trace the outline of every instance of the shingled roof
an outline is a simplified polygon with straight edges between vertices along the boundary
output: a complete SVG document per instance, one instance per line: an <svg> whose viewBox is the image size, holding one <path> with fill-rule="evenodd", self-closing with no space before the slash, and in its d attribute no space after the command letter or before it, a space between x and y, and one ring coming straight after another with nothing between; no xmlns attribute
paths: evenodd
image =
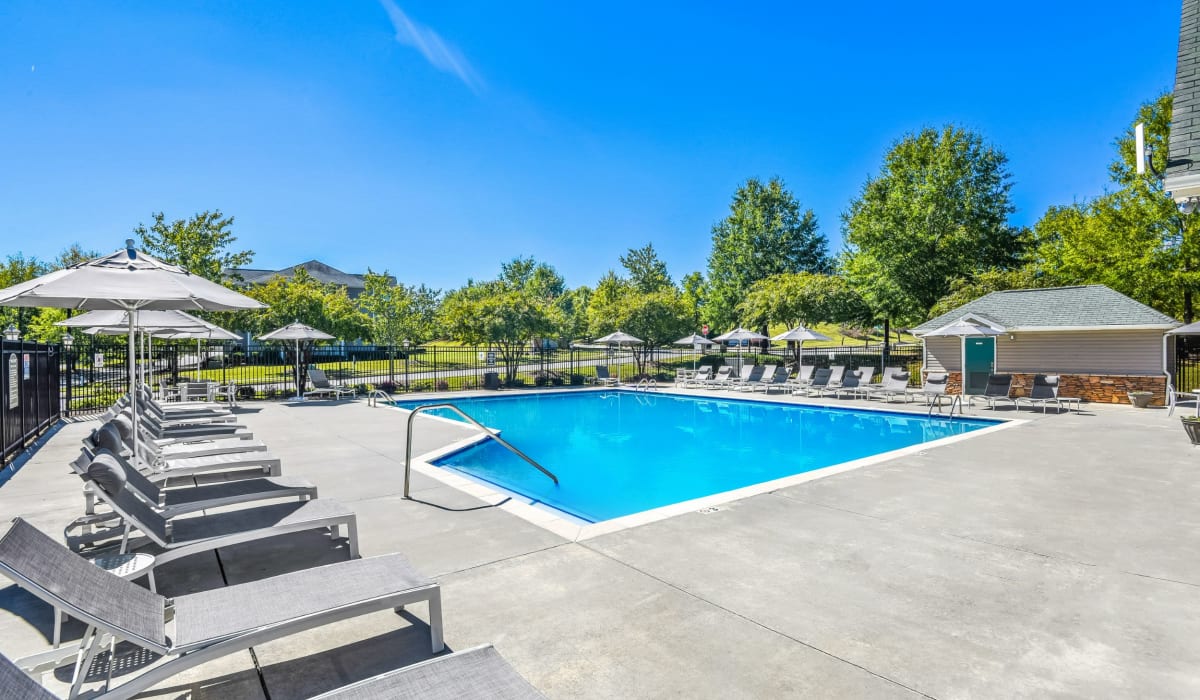
<svg viewBox="0 0 1200 700"><path fill-rule="evenodd" d="M1011 290L991 293L939 316L913 329L913 334L922 335L947 325L965 316L971 316L1007 331L1068 330L1102 330L1108 328L1125 328L1170 329L1179 325L1178 321L1103 285L1087 285L1066 287Z"/></svg>
<svg viewBox="0 0 1200 700"><path fill-rule="evenodd" d="M1195 195L1200 187L1200 0L1184 0L1182 6L1168 158L1163 187L1178 199Z"/></svg>

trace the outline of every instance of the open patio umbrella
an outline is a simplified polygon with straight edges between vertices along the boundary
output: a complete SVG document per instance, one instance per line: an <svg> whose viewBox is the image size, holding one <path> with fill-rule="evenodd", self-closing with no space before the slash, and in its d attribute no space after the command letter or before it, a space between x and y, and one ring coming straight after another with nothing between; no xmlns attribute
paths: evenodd
<svg viewBox="0 0 1200 700"><path fill-rule="evenodd" d="M739 326L738 328L716 337L712 340L719 342L761 340L766 340L767 336L749 330ZM739 362L744 355L743 344L739 342Z"/></svg>
<svg viewBox="0 0 1200 700"><path fill-rule="evenodd" d="M970 337L971 336L996 336L1001 335L1004 331L985 325L973 323L964 319L961 319L923 335L923 337L944 336Z"/></svg>
<svg viewBox="0 0 1200 700"><path fill-rule="evenodd" d="M802 361L802 346L804 341L809 340L830 340L829 337L806 327L800 325L796 327L771 338L774 341L784 341L796 343L796 358L798 368Z"/></svg>
<svg viewBox="0 0 1200 700"><path fill-rule="evenodd" d="M269 333L259 336L258 340L282 341L291 340L295 341L295 378L297 389L295 400L303 400L300 369L300 340L331 340L335 337L305 324L296 321Z"/></svg>
<svg viewBox="0 0 1200 700"><path fill-rule="evenodd" d="M701 335L693 334L684 338L674 341L673 345L688 346L698 349L717 344ZM693 367L693 371L696 371L697 362L697 358L694 358Z"/></svg>
<svg viewBox="0 0 1200 700"><path fill-rule="evenodd" d="M594 342L620 346L621 345L633 345L642 344L644 341L624 332L618 330L614 332L594 340ZM621 382L622 371L623 365L618 365L619 374L617 383Z"/></svg>
<svg viewBox="0 0 1200 700"><path fill-rule="evenodd" d="M104 309L129 311L127 322L129 383L131 394L136 390L135 332L138 312L145 310L233 310L265 308L261 302L135 250L133 239L126 239L126 248L109 255L74 265L4 289L0 289L0 306L25 307L50 307L86 310ZM129 401L135 425L137 420L137 401ZM133 434L133 451L137 455L138 437L136 429Z"/></svg>

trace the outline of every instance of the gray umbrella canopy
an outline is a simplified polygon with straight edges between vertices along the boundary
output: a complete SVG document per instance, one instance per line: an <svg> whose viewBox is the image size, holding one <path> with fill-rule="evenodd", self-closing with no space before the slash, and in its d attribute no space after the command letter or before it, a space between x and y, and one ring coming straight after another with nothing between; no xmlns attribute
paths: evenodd
<svg viewBox="0 0 1200 700"><path fill-rule="evenodd" d="M136 328L143 331L197 329L208 326L217 327L201 319L179 310L139 311L135 322ZM129 311L111 309L90 311L58 322L54 325L67 327L113 330L123 335L129 324Z"/></svg>
<svg viewBox="0 0 1200 700"><path fill-rule="evenodd" d="M712 340L720 342L747 340L764 340L768 337L759 333L740 327L716 337Z"/></svg>
<svg viewBox="0 0 1200 700"><path fill-rule="evenodd" d="M829 341L829 337L801 325L771 338L774 341L782 341L801 342L813 340L822 340Z"/></svg>
<svg viewBox="0 0 1200 700"><path fill-rule="evenodd" d="M1196 322L1181 326L1167 332L1166 335L1200 335L1200 322Z"/></svg>
<svg viewBox="0 0 1200 700"><path fill-rule="evenodd" d="M673 345L690 346L700 345L703 346L711 346L717 344L701 335L694 334L687 337L674 341Z"/></svg>
<svg viewBox="0 0 1200 700"><path fill-rule="evenodd" d="M48 307L92 310L99 309L115 309L132 311L128 319L128 370L131 395L136 389L135 331L137 311L178 309L211 310L232 310L265 308L265 304L177 267L163 262L136 250L132 239L126 239L126 249L88 261L0 290L0 306L23 307ZM135 425L137 420L137 401L130 401L130 407ZM138 433L134 430L133 449L137 455Z"/></svg>
<svg viewBox="0 0 1200 700"><path fill-rule="evenodd" d="M930 332L925 334L923 337L945 336L956 336L960 337L977 336L993 336L1000 335L1004 332L988 326L973 323L964 319L959 320Z"/></svg>
<svg viewBox="0 0 1200 700"><path fill-rule="evenodd" d="M300 365L300 340L327 340L334 339L334 336L297 321L260 336L258 340L279 341L291 340L295 342L295 378L297 390L295 401L303 400L303 387L301 382Z"/></svg>
<svg viewBox="0 0 1200 700"><path fill-rule="evenodd" d="M592 341L595 343L618 344L640 344L644 341L619 330Z"/></svg>

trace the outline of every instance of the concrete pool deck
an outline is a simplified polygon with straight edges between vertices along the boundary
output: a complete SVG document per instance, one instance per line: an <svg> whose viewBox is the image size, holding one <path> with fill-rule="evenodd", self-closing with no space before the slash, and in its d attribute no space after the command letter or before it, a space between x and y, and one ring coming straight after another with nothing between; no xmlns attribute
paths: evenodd
<svg viewBox="0 0 1200 700"><path fill-rule="evenodd" d="M401 498L404 451L403 419L396 412L355 403L250 404L240 418L283 459L285 473L305 476L358 512L363 556L399 551L442 583L447 646L456 650L488 641L549 698L666 697L1195 697L1200 695L1200 498L1199 454L1165 411L1100 405L1061 415L1021 412L1022 425L625 530L573 541L418 472L411 501ZM263 645L202 666L155 689L151 697L299 698L428 657L425 609L417 605L407 614L380 613ZM236 547L163 566L157 578L164 595L210 588L347 557L326 538L301 535ZM65 466L92 423L66 424L0 491L0 515L22 515L53 536L83 509L78 480ZM0 651L13 658L47 648L52 612L11 585L0 589ZM421 417L413 452L427 452L470 435L469 429ZM69 623L65 637L81 634L81 625Z"/></svg>

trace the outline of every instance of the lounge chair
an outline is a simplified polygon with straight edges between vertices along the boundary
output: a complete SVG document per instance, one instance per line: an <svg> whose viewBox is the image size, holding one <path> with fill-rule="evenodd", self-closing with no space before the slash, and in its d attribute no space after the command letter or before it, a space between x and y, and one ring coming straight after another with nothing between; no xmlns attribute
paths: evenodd
<svg viewBox="0 0 1200 700"><path fill-rule="evenodd" d="M1010 396L1013 377L1009 374L989 374L983 395L971 395L967 400L968 407L973 406L976 401L987 404L989 409L994 410L999 402L1009 402L1015 409L1017 404L1015 399Z"/></svg>
<svg viewBox="0 0 1200 700"><path fill-rule="evenodd" d="M1032 409L1041 404L1044 414L1051 403L1056 404L1056 412L1061 412L1064 403L1069 411L1072 404L1074 404L1076 412L1080 411L1081 399L1072 397L1063 397L1059 395L1060 377L1056 375L1035 375L1029 396L1025 397L1018 397L1015 402L1018 408L1024 404L1028 404Z"/></svg>
<svg viewBox="0 0 1200 700"><path fill-rule="evenodd" d="M212 514L169 520L132 492L122 465L110 454L108 459L100 459L107 452L101 452L88 468L96 496L121 517L124 526L110 531L67 536L72 548L78 550L88 547L105 538L121 536L120 552L124 553L132 547L129 540L133 530L138 530L148 539L155 558L155 567L176 559L244 542L260 540L285 534L328 528L332 538L339 527L345 530L351 558L358 557L357 519L354 511L331 499L316 499L299 502L287 502Z"/></svg>
<svg viewBox="0 0 1200 700"><path fill-rule="evenodd" d="M764 364L759 371L752 375L750 379L744 384L737 387L737 391L756 391L761 387L769 384L774 380L776 364Z"/></svg>
<svg viewBox="0 0 1200 700"><path fill-rule="evenodd" d="M885 372L882 382L877 385L872 385L864 389L865 398L881 397L890 403L892 396L902 396L908 403L910 395L908 385L910 377L909 373L901 371L897 368L888 368Z"/></svg>
<svg viewBox="0 0 1200 700"><path fill-rule="evenodd" d="M814 365L799 365L796 376L788 379L787 385L793 388L805 388L810 385L816 368Z"/></svg>
<svg viewBox="0 0 1200 700"><path fill-rule="evenodd" d="M860 367L859 369L845 376L841 386L833 389L832 395L840 398L842 394L849 394L852 398L861 395L865 395L871 385L871 382L874 377L874 367Z"/></svg>
<svg viewBox="0 0 1200 700"><path fill-rule="evenodd" d="M907 390L907 394L915 398L920 397L925 399L927 403L931 404L936 400L940 401L940 397L945 396L948 386L948 374L943 372L939 373L935 372L929 372L926 376L924 384L919 388Z"/></svg>
<svg viewBox="0 0 1200 700"><path fill-rule="evenodd" d="M0 540L0 571L34 596L88 625L77 649L55 649L17 662L19 668L38 669L56 665L71 655L77 659L70 697L76 698L100 648L109 648L100 635L112 636L112 643L123 640L167 659L139 674L129 670L129 680L106 691L105 698L122 699L133 697L182 671L241 650L335 622L421 602L428 603L431 647L435 654L443 649L440 586L413 569L402 555L394 554L342 562L168 599L89 563L51 539L18 517Z"/></svg>
<svg viewBox="0 0 1200 700"><path fill-rule="evenodd" d="M763 381L753 387L753 392L761 391L768 395L774 390L787 391L788 387L789 370L785 367L775 367L769 378L765 373Z"/></svg>
<svg viewBox="0 0 1200 700"><path fill-rule="evenodd" d="M595 366L595 375L590 382L595 385L606 386L615 386L619 385L618 379L611 376L607 366Z"/></svg>
<svg viewBox="0 0 1200 700"><path fill-rule="evenodd" d="M310 700L536 700L545 698L513 669L489 643L435 658L386 673L316 696Z"/></svg>
<svg viewBox="0 0 1200 700"><path fill-rule="evenodd" d="M262 464L265 471L273 475L279 474L279 460L267 452L267 446L260 441L233 437L209 439L196 438L189 441L177 440L154 440L143 430L138 444L141 453L137 458L146 465L160 471L169 468L183 468L189 466L197 466L196 462L186 462L179 461L222 455L236 455L231 460L239 459ZM123 445L128 451L132 443L132 425L125 415L109 423L117 428ZM93 445L97 445L96 434L88 439ZM121 455L124 450L113 450Z"/></svg>
<svg viewBox="0 0 1200 700"><path fill-rule="evenodd" d="M86 503L85 514L94 514L94 486L90 484L89 468L92 462L104 454L117 460L123 469L127 486L168 520L183 515L207 509L271 499L296 498L301 501L318 497L317 487L307 480L297 477L258 477L165 489L127 461L106 449L92 451L85 448L70 466L89 484L85 491Z"/></svg>
<svg viewBox="0 0 1200 700"><path fill-rule="evenodd" d="M763 367L759 365L743 365L738 376L730 378L722 388L734 390L740 390L750 385L759 381L763 373Z"/></svg>
<svg viewBox="0 0 1200 700"><path fill-rule="evenodd" d="M712 377L704 381L700 386L706 388L712 388L721 386L725 384L730 380L732 373L732 366L725 365L720 367Z"/></svg>
<svg viewBox="0 0 1200 700"><path fill-rule="evenodd" d="M315 388L304 393L304 397L327 396L332 396L335 400L339 400L344 397L354 398L356 395L356 390L352 387L335 385L330 382L322 370L314 367L309 369L309 379Z"/></svg>
<svg viewBox="0 0 1200 700"><path fill-rule="evenodd" d="M277 477L281 472L281 460L264 449L249 449L241 451L229 450L206 455L182 453L178 456L166 456L155 452L152 443L140 442L139 447L145 447L135 459L132 454L132 446L130 442L122 438L122 433L115 423L110 422L103 425L82 441L84 446L94 452L101 448L107 449L117 455L127 458L154 481L161 481L174 477L189 477L197 474L220 471L224 472L250 469Z"/></svg>
<svg viewBox="0 0 1200 700"><path fill-rule="evenodd" d="M814 371L808 384L797 388L791 393L794 395L810 395L810 392L815 391L819 392L828 386L832 373L831 368L819 368Z"/></svg>
<svg viewBox="0 0 1200 700"><path fill-rule="evenodd" d="M683 387L693 387L702 385L712 377L713 365L703 365L696 370L691 376L686 378L683 382Z"/></svg>
<svg viewBox="0 0 1200 700"><path fill-rule="evenodd" d="M139 424L155 439L187 439L236 436L253 437L244 425L233 423L217 423L164 425L153 416L139 412L138 417ZM126 407L119 413L132 419L132 413L130 407Z"/></svg>
<svg viewBox="0 0 1200 700"><path fill-rule="evenodd" d="M813 389L816 395L821 395L828 391L834 390L841 387L845 378L846 366L834 365L830 367L830 374L828 379L823 387L818 388L814 385Z"/></svg>

